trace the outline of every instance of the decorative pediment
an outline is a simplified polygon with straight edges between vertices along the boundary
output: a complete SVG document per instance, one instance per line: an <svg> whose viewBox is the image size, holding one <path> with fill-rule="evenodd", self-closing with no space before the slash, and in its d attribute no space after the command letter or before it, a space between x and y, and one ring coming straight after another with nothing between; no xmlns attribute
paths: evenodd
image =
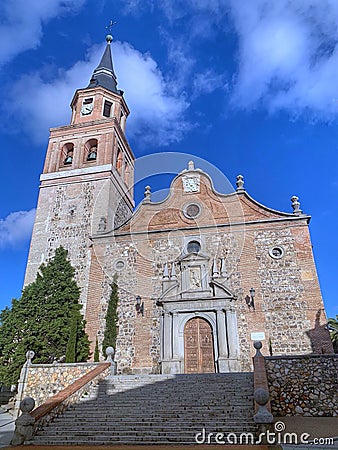
<svg viewBox="0 0 338 450"><path fill-rule="evenodd" d="M184 254L182 255L178 258L177 263L181 263L187 262L187 263L195 261L209 261L210 259L211 258L207 255L201 252L190 252L192 253Z"/></svg>
<svg viewBox="0 0 338 450"><path fill-rule="evenodd" d="M165 302L195 300L205 300L218 298L232 300L236 298L227 285L227 275L225 269L224 259L218 260L214 259L210 271L209 256L201 253L190 253L182 256L177 260L171 263L166 263L163 270L162 289L162 294L159 300L161 303Z"/></svg>

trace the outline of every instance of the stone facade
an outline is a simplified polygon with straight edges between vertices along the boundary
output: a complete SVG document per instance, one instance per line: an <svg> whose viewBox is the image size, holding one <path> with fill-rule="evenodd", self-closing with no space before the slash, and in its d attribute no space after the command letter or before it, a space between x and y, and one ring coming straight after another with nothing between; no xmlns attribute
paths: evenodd
<svg viewBox="0 0 338 450"><path fill-rule="evenodd" d="M202 370L204 358L211 358L214 371L251 371L252 340L263 340L263 352L271 352L275 355L292 354L326 353L332 351L312 250L308 227L310 217L302 213L297 197L292 198L293 213L280 212L259 204L245 191L243 176L237 178L237 190L229 194L216 193L211 178L191 162L172 182L168 197L160 202L152 202L150 187L146 188L145 199L133 213L133 177L134 157L124 134L128 112L122 91L116 90L116 81L112 66L109 70L109 42L104 55L105 65L95 73L114 77L100 85L99 78L87 88L76 91L73 101L71 125L52 129L46 159L26 275L26 283L33 280L40 263L50 257L57 246L62 245L68 249L81 291L81 300L93 351L97 337L101 348L105 326L105 317L113 276L118 275L119 296L116 359L118 371L124 373L182 373L197 364L197 370ZM196 335L188 337L186 333L187 324L196 326ZM204 354L203 346L212 339L211 354ZM196 361L192 363L187 359L188 346ZM136 305L137 296L141 303Z"/></svg>
<svg viewBox="0 0 338 450"><path fill-rule="evenodd" d="M338 416L338 355L319 355L313 356L265 357L272 411L275 416L291 416L295 415L312 416Z"/></svg>

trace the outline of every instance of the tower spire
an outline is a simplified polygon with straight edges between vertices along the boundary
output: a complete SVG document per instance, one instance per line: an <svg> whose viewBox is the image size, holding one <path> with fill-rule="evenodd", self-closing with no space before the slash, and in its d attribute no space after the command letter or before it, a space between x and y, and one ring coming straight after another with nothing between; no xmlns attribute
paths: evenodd
<svg viewBox="0 0 338 450"><path fill-rule="evenodd" d="M94 71L89 84L88 87L94 87L101 86L111 91L121 95L123 94L123 91L117 89L117 79L113 67L113 62L110 43L112 42L113 38L109 33L106 37L107 43L103 54L100 63Z"/></svg>

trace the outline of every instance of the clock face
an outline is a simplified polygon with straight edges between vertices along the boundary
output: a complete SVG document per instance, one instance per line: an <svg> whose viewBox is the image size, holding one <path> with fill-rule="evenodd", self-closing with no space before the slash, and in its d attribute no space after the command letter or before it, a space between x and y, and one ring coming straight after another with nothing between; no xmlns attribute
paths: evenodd
<svg viewBox="0 0 338 450"><path fill-rule="evenodd" d="M87 115L91 113L93 109L93 105L91 102L90 104L86 104L82 106L81 110L81 114L83 115Z"/></svg>
<svg viewBox="0 0 338 450"><path fill-rule="evenodd" d="M184 192L199 192L200 182L199 177L195 176L193 177L183 177L183 186Z"/></svg>

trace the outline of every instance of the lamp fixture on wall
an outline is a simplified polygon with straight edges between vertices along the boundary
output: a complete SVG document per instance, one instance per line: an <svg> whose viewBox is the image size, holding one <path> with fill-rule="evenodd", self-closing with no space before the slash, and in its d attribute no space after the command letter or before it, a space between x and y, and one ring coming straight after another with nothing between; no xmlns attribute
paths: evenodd
<svg viewBox="0 0 338 450"><path fill-rule="evenodd" d="M251 307L255 310L254 298L255 296L255 290L254 288L250 288L249 293L250 291L250 302L249 307Z"/></svg>
<svg viewBox="0 0 338 450"><path fill-rule="evenodd" d="M137 295L136 298L136 302L135 306L136 308L137 314L142 314L142 318L144 315L144 303L139 295Z"/></svg>

